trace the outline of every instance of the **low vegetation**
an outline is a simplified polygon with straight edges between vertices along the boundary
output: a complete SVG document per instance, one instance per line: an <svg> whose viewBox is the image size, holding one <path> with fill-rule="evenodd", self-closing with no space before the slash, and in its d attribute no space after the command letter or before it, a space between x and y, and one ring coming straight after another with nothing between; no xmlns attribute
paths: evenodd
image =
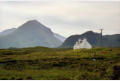
<svg viewBox="0 0 120 81"><path fill-rule="evenodd" d="M25 48L17 49L13 48L9 49L0 49L0 79L3 80L46 80L102 80L116 80L120 79L120 48L101 48L85 49L81 49L75 50L71 49L55 48L36 47L32 48Z"/></svg>

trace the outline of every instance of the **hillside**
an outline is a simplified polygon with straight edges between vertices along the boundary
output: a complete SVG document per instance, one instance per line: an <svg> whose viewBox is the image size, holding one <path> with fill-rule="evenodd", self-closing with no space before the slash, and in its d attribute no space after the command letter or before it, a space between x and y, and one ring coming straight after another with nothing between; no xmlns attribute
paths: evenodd
<svg viewBox="0 0 120 81"><path fill-rule="evenodd" d="M54 33L54 36L63 42L64 42L66 38L56 33Z"/></svg>
<svg viewBox="0 0 120 81"><path fill-rule="evenodd" d="M84 36L93 47L99 47L100 45L100 34L98 33L96 33L92 31L87 31L89 32L86 32L80 35L73 35L67 38L64 43L59 47L64 48L72 48L76 42L79 38L84 38ZM117 35L103 35L102 44L102 46L107 47L120 47L120 34L115 34Z"/></svg>
<svg viewBox="0 0 120 81"><path fill-rule="evenodd" d="M16 30L16 28L12 28L10 29L5 30L1 32L0 31L0 36L4 36L9 34Z"/></svg>
<svg viewBox="0 0 120 81"><path fill-rule="evenodd" d="M35 48L30 48L12 49L0 49L0 79L3 80L23 80L21 79L34 80L119 80L120 78L120 48L103 48L85 49L74 50L70 49L54 48L38 47L33 47ZM96 54L96 55L93 54L97 53Z"/></svg>
<svg viewBox="0 0 120 81"><path fill-rule="evenodd" d="M58 38L55 37L53 31L52 33L51 29L48 28L36 20L32 20L30 21L29 21L25 23L19 27L14 31L13 32L8 34L4 36L1 36L0 39L0 48L8 48L13 47L17 48L30 47L38 46L53 47L57 47L61 45L62 44L62 40L61 42Z"/></svg>

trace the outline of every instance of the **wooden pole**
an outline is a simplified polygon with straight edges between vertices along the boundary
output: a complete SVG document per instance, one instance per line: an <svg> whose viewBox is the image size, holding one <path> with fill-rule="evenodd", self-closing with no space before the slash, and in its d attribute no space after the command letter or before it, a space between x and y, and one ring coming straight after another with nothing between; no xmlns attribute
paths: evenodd
<svg viewBox="0 0 120 81"><path fill-rule="evenodd" d="M101 33L100 38L100 47L102 47L102 38L103 40L102 35L103 33L103 29L100 29Z"/></svg>

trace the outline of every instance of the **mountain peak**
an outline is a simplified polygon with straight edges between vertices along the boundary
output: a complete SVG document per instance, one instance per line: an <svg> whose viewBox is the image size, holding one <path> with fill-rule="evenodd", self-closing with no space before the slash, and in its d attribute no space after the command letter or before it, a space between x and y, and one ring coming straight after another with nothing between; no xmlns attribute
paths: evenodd
<svg viewBox="0 0 120 81"><path fill-rule="evenodd" d="M27 23L37 24L35 23L39 24L37 23L41 24L38 20L30 20L25 23Z"/></svg>
<svg viewBox="0 0 120 81"><path fill-rule="evenodd" d="M84 33L88 34L93 34L95 32L91 31L88 31Z"/></svg>
<svg viewBox="0 0 120 81"><path fill-rule="evenodd" d="M41 28L45 28L49 29L37 20L30 20L26 22L21 26L20 25L19 29L25 28L23 29L30 29Z"/></svg>
<svg viewBox="0 0 120 81"><path fill-rule="evenodd" d="M92 31L88 31L82 34L87 35L95 35L98 34L96 35L100 34Z"/></svg>
<svg viewBox="0 0 120 81"><path fill-rule="evenodd" d="M30 20L27 22L37 22L39 21L35 19L34 20Z"/></svg>

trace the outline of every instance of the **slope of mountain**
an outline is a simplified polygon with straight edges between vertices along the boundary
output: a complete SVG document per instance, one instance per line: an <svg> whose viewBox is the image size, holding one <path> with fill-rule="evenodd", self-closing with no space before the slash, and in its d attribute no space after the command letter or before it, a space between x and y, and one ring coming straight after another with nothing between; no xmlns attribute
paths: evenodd
<svg viewBox="0 0 120 81"><path fill-rule="evenodd" d="M56 33L54 33L54 36L63 42L64 42L66 38Z"/></svg>
<svg viewBox="0 0 120 81"><path fill-rule="evenodd" d="M100 34L98 33L96 33L92 31L88 31L88 32L83 33L85 34L77 35L73 35L67 38L64 43L59 47L64 48L72 48L76 42L79 38L84 38L84 36L93 47L97 47L100 46ZM120 47L120 34L115 34L117 35L104 35L102 41L102 46L107 47Z"/></svg>
<svg viewBox="0 0 120 81"><path fill-rule="evenodd" d="M0 31L0 36L8 35L9 34L16 30L16 28L11 28L13 29L8 29L1 32Z"/></svg>
<svg viewBox="0 0 120 81"><path fill-rule="evenodd" d="M54 36L54 34L50 29L46 27L42 24L40 23L36 20L33 20L29 21L25 23L21 26L11 33L7 35L3 36L0 37L0 48L5 48L14 47L19 48L28 47L39 46L52 47L56 47L60 45L61 45L62 42Z"/></svg>

